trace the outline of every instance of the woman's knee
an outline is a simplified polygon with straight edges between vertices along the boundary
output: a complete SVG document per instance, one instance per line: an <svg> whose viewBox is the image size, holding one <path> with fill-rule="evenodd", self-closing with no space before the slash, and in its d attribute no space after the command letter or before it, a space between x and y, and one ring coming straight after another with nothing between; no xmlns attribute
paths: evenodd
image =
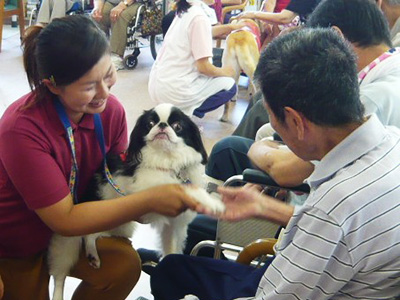
<svg viewBox="0 0 400 300"><path fill-rule="evenodd" d="M101 265L100 269L95 269L88 265L86 255L81 255L80 260L71 273L72 276L79 278L86 282L91 286L95 286L99 289L107 290L111 287L117 287L131 290L135 285L139 279L141 272L141 261L139 256L135 249L133 249L129 240L127 239L110 237L112 238L101 238L96 241L97 249L101 261Z"/></svg>

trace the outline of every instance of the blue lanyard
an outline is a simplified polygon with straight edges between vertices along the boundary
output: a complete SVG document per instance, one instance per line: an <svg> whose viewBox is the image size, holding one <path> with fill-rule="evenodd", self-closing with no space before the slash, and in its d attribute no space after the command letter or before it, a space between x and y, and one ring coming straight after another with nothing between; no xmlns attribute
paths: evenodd
<svg viewBox="0 0 400 300"><path fill-rule="evenodd" d="M75 144L72 127L68 117L63 106L58 99L55 102L55 107L60 119L61 120L66 131L67 136L69 143L72 156L71 171L69 181L69 188L71 193L73 197L74 204L78 204L77 193L78 177L79 171L76 156ZM117 185L113 179L106 162L106 156L105 143L101 118L99 114L94 114L94 122L97 139L103 155L103 162L104 172L107 180L116 191L121 195L125 195L124 191Z"/></svg>

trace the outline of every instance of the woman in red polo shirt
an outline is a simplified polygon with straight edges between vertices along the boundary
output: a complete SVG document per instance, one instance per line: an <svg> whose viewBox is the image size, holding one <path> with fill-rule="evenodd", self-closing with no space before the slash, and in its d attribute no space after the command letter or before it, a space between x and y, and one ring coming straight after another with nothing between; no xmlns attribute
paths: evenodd
<svg viewBox="0 0 400 300"><path fill-rule="evenodd" d="M93 114L99 113L103 124L106 152L121 153L127 148L127 128L124 109L110 91L116 80L116 72L110 58L110 50L106 35L88 18L76 15L54 20L45 28L36 26L28 30L24 43L24 64L32 91L15 102L7 109L0 121L0 275L4 283L4 299L47 300L49 277L45 260L47 246L53 233L70 236L77 236L111 229L128 221L137 220L144 214L152 212L174 216L195 203L185 195L179 185L167 185L162 189L156 188L108 201L95 201L74 205L69 184L73 181L70 176L75 166L79 171L79 177L74 194L78 199L82 197L88 183L103 161L103 156L97 141L93 123ZM71 275L83 280L74 294L74 299L96 300L109 299L125 299L138 280L141 271L140 258L127 239L103 238L97 244L103 267L94 271L84 258L72 270ZM72 126L74 143L70 143L56 107L55 102L60 103ZM74 151L77 163L71 162Z"/></svg>

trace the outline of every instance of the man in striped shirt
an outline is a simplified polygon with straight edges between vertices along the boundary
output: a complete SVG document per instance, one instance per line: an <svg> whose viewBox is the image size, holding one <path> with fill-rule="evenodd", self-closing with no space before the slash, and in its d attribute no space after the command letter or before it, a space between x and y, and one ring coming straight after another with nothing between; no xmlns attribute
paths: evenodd
<svg viewBox="0 0 400 300"><path fill-rule="evenodd" d="M235 220L255 217L278 221L288 224L276 257L269 266L259 271L229 262L196 257L170 256L165 257L155 270L151 280L155 299L178 299L187 294L193 294L202 299L215 300L249 297L261 299L394 299L400 295L400 225L398 218L400 211L400 130L395 127L384 127L375 115L363 117L364 110L359 98L359 89L357 77L356 58L349 44L333 29L302 29L280 37L271 43L262 56L256 72L256 77L266 100L265 104L269 112L271 124L291 150L304 160L319 160L318 164L308 181L311 187L311 193L303 206L295 209L248 188L219 188L228 209L220 218ZM209 213L200 206L198 211ZM253 286L259 280L258 289Z"/></svg>

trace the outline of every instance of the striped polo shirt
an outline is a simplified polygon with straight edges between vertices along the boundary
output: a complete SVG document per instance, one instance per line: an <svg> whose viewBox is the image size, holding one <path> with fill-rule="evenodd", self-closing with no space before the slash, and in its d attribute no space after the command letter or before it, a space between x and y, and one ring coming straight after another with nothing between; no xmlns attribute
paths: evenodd
<svg viewBox="0 0 400 300"><path fill-rule="evenodd" d="M333 149L322 159L308 180L312 190L304 205L297 208L288 225L278 250L277 256L265 272L256 295L256 299L393 299L400 294L400 129L396 127L384 127L374 114L367 121Z"/></svg>

